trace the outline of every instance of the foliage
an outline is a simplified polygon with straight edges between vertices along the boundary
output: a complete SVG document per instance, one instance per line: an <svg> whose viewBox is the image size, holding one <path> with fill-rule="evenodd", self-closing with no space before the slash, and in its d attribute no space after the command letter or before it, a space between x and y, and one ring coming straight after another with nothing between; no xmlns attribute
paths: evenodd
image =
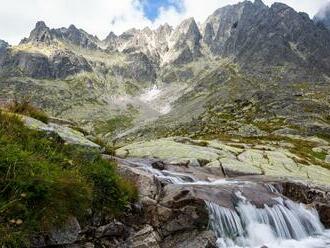
<svg viewBox="0 0 330 248"><path fill-rule="evenodd" d="M17 99L14 100L8 104L7 103L6 109L11 112L21 114L26 115L39 120L45 123L48 123L48 115L43 111L32 105L29 100L25 98L20 101L16 100Z"/></svg>
<svg viewBox="0 0 330 248"><path fill-rule="evenodd" d="M32 234L44 232L55 226L60 226L70 215L82 220L87 217L87 210L90 209L94 212L109 214L113 215L120 214L130 202L136 199L137 195L136 189L131 183L126 181L119 176L113 163L103 160L98 153L74 146L65 145L59 137L42 132L30 130L23 125L19 118L5 113L0 112L0 247L28 247L29 238Z"/></svg>

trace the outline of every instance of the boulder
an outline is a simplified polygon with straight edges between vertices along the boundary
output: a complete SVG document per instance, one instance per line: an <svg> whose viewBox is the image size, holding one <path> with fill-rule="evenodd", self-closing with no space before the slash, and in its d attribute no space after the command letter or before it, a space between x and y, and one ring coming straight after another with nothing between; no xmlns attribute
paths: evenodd
<svg viewBox="0 0 330 248"><path fill-rule="evenodd" d="M96 229L95 236L96 238L109 237L119 237L123 238L128 236L128 231L125 225L120 222L114 221L109 224L102 226L101 226Z"/></svg>
<svg viewBox="0 0 330 248"><path fill-rule="evenodd" d="M49 234L49 240L46 245L62 245L71 244L77 241L81 230L80 225L77 219L73 217L69 218L63 227L52 230Z"/></svg>
<svg viewBox="0 0 330 248"><path fill-rule="evenodd" d="M145 227L133 235L133 236L129 242L130 244L129 248L160 248L159 243L159 242L161 239L157 232L156 232L152 226L148 225L145 226Z"/></svg>
<svg viewBox="0 0 330 248"><path fill-rule="evenodd" d="M204 231L200 232L196 231L189 231L187 232L175 234L171 236L166 237L162 242L160 247L163 248L185 248L189 247L198 248L216 248L216 238L213 232L211 231Z"/></svg>
<svg viewBox="0 0 330 248"><path fill-rule="evenodd" d="M118 166L118 170L119 174L133 182L134 182L137 187L139 191L139 195L140 199L146 198L155 199L157 195L159 192L159 183L154 176L146 172L136 168L133 168L127 165L123 164L119 162Z"/></svg>
<svg viewBox="0 0 330 248"><path fill-rule="evenodd" d="M71 128L53 123L46 124L40 121L30 117L21 115L18 115L22 120L25 124L28 127L35 130L41 131L52 132L56 134L64 141L69 144L78 145L85 147L91 148L92 149L99 150L100 146L85 138L83 134Z"/></svg>

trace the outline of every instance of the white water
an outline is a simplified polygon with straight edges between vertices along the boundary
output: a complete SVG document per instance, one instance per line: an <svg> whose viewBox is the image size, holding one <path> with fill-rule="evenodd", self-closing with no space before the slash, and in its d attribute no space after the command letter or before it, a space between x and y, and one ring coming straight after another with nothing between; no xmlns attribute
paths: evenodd
<svg viewBox="0 0 330 248"><path fill-rule="evenodd" d="M240 191L235 192L238 199L235 204L235 209L229 209L210 202L205 201L209 211L210 227L215 233L217 238L217 244L219 248L318 248L330 248L330 230L325 230L319 218L317 211L302 204L296 203L290 200L282 198L274 186L270 185L265 185L270 193L278 193L278 197L274 198L276 203L272 206L263 205L263 208L258 208L250 203L249 200L244 197ZM203 181L198 181L190 175L182 173L171 172L165 170L161 171L153 168L145 163L134 163L141 169L147 171L162 180L172 184L207 185L226 185L238 183L237 181L228 181L224 179L211 182Z"/></svg>
<svg viewBox="0 0 330 248"><path fill-rule="evenodd" d="M245 199L241 199L234 210L227 209L210 202L207 203L210 215L211 226L218 238L218 247L232 248L245 247L254 247L259 248L263 246L270 248L321 248L330 247L330 235L329 231L325 230L319 219L318 214L315 209L308 209L305 205L296 203L289 200L285 200L281 198L277 198L278 203L272 207L266 205L261 210L254 206Z"/></svg>

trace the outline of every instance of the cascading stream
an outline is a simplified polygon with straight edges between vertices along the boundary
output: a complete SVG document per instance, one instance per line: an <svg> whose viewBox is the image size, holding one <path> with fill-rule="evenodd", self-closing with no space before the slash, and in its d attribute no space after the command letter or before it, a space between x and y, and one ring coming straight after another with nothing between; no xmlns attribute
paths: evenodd
<svg viewBox="0 0 330 248"><path fill-rule="evenodd" d="M266 184L263 186L271 193L276 193L278 196L273 199L275 203L271 206L264 204L262 208L254 206L239 190L235 192L236 199L234 204L236 208L232 209L223 207L213 202L205 201L209 212L210 227L215 233L218 239L217 244L219 248L317 248L330 248L330 231L325 229L320 221L319 216L316 210L312 208L308 208L303 204L296 203L281 196L274 186ZM241 182L223 180L205 181L199 181L189 174L173 172L165 170L154 169L148 163L134 162L135 166L140 169L149 172L163 181L173 184L198 185L208 185L212 186L217 185L233 185Z"/></svg>

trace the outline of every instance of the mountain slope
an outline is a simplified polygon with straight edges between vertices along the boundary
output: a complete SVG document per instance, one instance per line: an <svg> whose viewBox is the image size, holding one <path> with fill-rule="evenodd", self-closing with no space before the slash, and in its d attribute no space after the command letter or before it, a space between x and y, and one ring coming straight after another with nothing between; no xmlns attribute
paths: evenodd
<svg viewBox="0 0 330 248"><path fill-rule="evenodd" d="M258 118L272 119L274 116L288 119L291 125L298 125L308 133L315 133L315 127L323 132L329 130L329 103L328 94L330 71L330 31L311 20L307 14L298 12L284 4L276 3L269 7L259 0L254 2L246 1L218 9L199 27L193 18L186 19L174 29L166 24L154 30L147 28L141 30L131 29L118 36L111 32L105 40L101 40L72 25L67 28L51 29L43 22L38 22L28 38L23 39L18 46L8 46L5 42L0 43L0 97L6 99L31 95L31 100L54 115L72 119L91 129L97 130L103 134L113 136L114 127L121 127L117 134L132 127L131 133L140 128L149 128L150 122L156 129L163 124L176 128L177 124L192 125L198 131L216 124L218 120L213 116L213 112L237 117L231 119L230 125L238 129ZM241 111L245 107L249 106L252 101L253 113ZM204 118L203 125L195 125L194 121ZM225 132L234 131L224 128Z"/></svg>

